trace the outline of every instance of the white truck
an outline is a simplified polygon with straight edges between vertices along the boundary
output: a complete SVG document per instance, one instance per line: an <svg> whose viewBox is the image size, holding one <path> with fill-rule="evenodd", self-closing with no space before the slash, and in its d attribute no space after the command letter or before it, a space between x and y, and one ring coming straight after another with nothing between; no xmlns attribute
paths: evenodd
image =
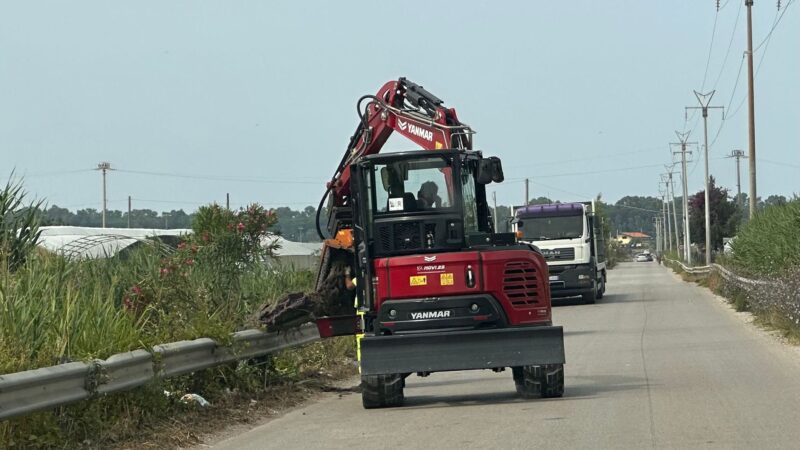
<svg viewBox="0 0 800 450"><path fill-rule="evenodd" d="M539 249L548 263L550 288L552 298L581 296L585 303L594 303L596 299L602 298L606 290L607 276L605 241L602 231L600 220L594 213L595 209L594 201L589 202L531 205L515 208L514 229L520 241L533 245Z"/></svg>

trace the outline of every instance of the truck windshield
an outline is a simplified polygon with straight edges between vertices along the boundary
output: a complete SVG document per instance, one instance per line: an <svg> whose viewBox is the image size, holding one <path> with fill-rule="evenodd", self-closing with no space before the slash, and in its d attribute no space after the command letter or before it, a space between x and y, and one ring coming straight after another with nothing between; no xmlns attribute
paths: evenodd
<svg viewBox="0 0 800 450"><path fill-rule="evenodd" d="M533 217L521 218L518 224L518 228L523 232L523 240L530 241L536 241L560 239L571 239L583 236L583 216L577 215L575 216L539 217Z"/></svg>
<svg viewBox="0 0 800 450"><path fill-rule="evenodd" d="M375 182L374 208L375 214L426 211L434 211L451 208L454 196L452 178L452 169L448 160L441 157L415 159L383 164L376 164L373 169Z"/></svg>

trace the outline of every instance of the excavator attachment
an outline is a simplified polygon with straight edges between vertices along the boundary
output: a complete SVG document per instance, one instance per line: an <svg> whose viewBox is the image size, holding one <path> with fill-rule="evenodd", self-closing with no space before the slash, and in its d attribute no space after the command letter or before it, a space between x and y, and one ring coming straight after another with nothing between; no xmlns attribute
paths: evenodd
<svg viewBox="0 0 800 450"><path fill-rule="evenodd" d="M335 239L328 239L323 245L314 291L309 293L298 292L290 293L279 299L276 303L263 306L259 314L259 321L267 326L269 331L281 331L297 327L303 324L314 321L322 317L337 316L355 316L355 308L354 304L355 292L352 282L353 253L352 246Z"/></svg>

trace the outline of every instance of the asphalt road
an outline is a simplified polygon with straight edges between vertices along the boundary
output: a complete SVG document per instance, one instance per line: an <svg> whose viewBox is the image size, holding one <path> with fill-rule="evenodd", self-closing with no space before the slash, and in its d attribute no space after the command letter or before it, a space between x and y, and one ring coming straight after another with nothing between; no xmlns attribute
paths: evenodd
<svg viewBox="0 0 800 450"><path fill-rule="evenodd" d="M516 397L510 371L495 373L488 371L438 373L426 378L408 377L406 407L371 411L362 409L359 394L333 395L215 445L215 449L315 448L800 448L800 353L748 324L704 289L678 280L671 272L655 263L627 263L610 272L607 296L596 305L567 304L554 309L554 322L564 326L566 342L566 391L563 399L521 400Z"/></svg>

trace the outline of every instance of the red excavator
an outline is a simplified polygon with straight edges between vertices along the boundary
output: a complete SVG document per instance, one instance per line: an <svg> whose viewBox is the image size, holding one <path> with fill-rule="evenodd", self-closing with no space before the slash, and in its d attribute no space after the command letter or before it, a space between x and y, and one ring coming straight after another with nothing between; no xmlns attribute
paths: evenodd
<svg viewBox="0 0 800 450"><path fill-rule="evenodd" d="M518 393L524 397L561 397L564 387L564 348L562 327L552 325L548 269L544 258L535 247L517 242L515 234L495 231L486 196L486 184L503 182L501 160L472 150L473 129L458 120L455 109L443 107L443 101L412 81L402 78L387 83L374 95L365 95L356 103L360 121L320 203L316 227L324 243L315 294L293 294L262 313L262 320L273 329L282 329L315 319L323 336L358 334L363 407L369 408L402 405L405 378L412 374L423 376L440 371L487 369L499 372L510 366ZM378 154L392 132L398 132L425 150ZM320 225L320 215L327 199L327 238Z"/></svg>

